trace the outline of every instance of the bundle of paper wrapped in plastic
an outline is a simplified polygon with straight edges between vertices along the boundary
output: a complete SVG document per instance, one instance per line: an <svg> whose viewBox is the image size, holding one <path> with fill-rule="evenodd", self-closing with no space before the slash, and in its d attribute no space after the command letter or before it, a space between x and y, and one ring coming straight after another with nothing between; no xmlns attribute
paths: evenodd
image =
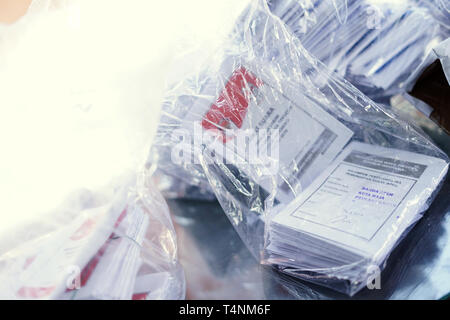
<svg viewBox="0 0 450 320"><path fill-rule="evenodd" d="M1 112L0 139L3 151L0 168L1 176L2 208L0 230L0 299L183 299L185 295L184 274L178 261L176 237L165 200L153 184L151 175L140 155L145 159L153 135L152 114L159 108L151 109L149 105L158 106L160 94L154 85L149 98L146 86L159 83L157 74L164 74L150 47L145 48L129 34L139 37L150 33L129 21L144 23L148 19L129 8L130 18L123 17L121 26L116 24L116 16L103 12L106 4L111 13L123 9L124 4L104 2L43 0L33 2L24 16L12 25L0 25L0 100ZM103 24L97 23L100 16Z"/></svg>
<svg viewBox="0 0 450 320"><path fill-rule="evenodd" d="M366 0L362 1L308 0L272 0L267 2L272 13L279 17L312 55L350 82L369 97L389 108L389 100L393 95L406 93L413 84L411 74L426 62L434 47L448 36L448 8L442 0L428 1L411 0L393 1ZM194 175L184 176L175 170L165 170L171 172L173 181L169 181L165 177L164 191L168 196L210 200L214 198L208 186L201 183L197 176L193 179ZM419 108L421 104L416 102Z"/></svg>
<svg viewBox="0 0 450 320"><path fill-rule="evenodd" d="M53 212L34 220L13 230L14 238L5 235L2 240L2 246L9 248L0 255L0 298L5 299L177 299L184 297L183 273L176 259L176 241L169 215L169 210L163 198L147 178L143 174L138 181L131 176L118 181L118 185L110 186L98 192L81 191L72 195L67 201Z"/></svg>
<svg viewBox="0 0 450 320"><path fill-rule="evenodd" d="M168 88L158 131L149 161L164 173L176 176L193 185L210 187L236 230L259 261L296 277L352 295L368 284L383 268L390 253L428 207L447 173L449 158L424 136L367 97L327 67L305 48L308 44L324 55L319 58L360 76L370 75L364 83L377 89L377 83L386 91L401 75L406 75L406 69L399 70L400 65L409 66L416 60L414 50L400 60L399 55L415 44L418 51L434 32L424 11L387 10L386 31L370 31L354 24L361 19L362 1L348 3L347 28L321 5L321 13L313 25L321 28L307 28L303 39L284 22L291 21L278 11L281 19L271 12L281 9L263 1L254 1L237 21L234 29L218 49L199 63L200 67ZM332 54L320 39L325 38L322 28L342 28L346 31L337 41ZM407 47L387 47L388 41L380 41L391 30L389 37L397 37ZM411 39L393 27L407 28ZM424 28L412 31L410 25L413 21ZM373 50L374 54L364 55L365 50ZM336 63L347 59L353 63Z"/></svg>
<svg viewBox="0 0 450 320"><path fill-rule="evenodd" d="M439 12L448 18L443 9L438 9L439 1L391 1L365 0L361 1L307 0L271 0L269 4L272 12L282 19L309 52L349 81L369 97L379 100L391 96L404 90L404 83L411 71L418 67L423 61L434 45L443 39L446 27L440 24L438 19L433 16L433 12Z"/></svg>
<svg viewBox="0 0 450 320"><path fill-rule="evenodd" d="M448 9L442 1L239 0L208 17L212 31L202 40L193 37L198 50L186 53L176 64L161 105L162 83L168 71L164 66L178 46L176 34L205 30L205 22L194 20L181 9L178 18L172 16L171 2L164 18L148 19L147 10L151 5L145 0L136 1L133 6L107 1L34 0L25 16L12 26L0 26L0 106L2 107L0 138L3 151L1 171L3 198L0 224L0 299L182 299L185 295L185 278L177 257L177 241L165 198L217 199L231 223L259 263L275 268L283 273L351 295L370 284L385 266L391 252L430 206L447 173L450 158L413 126L373 100L386 103L393 94L403 94L423 112L443 124L440 100L430 99L424 81L437 60L448 77ZM159 32L163 21L172 36ZM127 16L119 15L127 7ZM245 9L237 10L238 1Z"/></svg>

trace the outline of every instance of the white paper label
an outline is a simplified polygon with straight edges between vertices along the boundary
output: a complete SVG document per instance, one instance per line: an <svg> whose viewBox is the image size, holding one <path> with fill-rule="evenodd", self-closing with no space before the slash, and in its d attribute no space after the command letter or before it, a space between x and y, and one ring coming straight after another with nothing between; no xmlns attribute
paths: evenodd
<svg viewBox="0 0 450 320"><path fill-rule="evenodd" d="M274 218L273 222L291 229L310 234L330 242L346 247L354 248L357 253L373 254L387 243L394 244L396 237L417 218L430 196L447 172L448 165L444 160L415 153L352 142L333 164L328 167L313 183L310 187Z"/></svg>

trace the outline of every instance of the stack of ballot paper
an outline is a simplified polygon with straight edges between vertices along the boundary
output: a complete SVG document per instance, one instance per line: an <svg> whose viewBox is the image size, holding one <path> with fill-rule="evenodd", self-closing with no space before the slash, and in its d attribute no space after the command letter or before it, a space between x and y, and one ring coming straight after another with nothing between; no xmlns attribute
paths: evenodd
<svg viewBox="0 0 450 320"><path fill-rule="evenodd" d="M400 2L366 0L362 1L351 0L343 2L320 0L307 1L301 0L276 0L270 2L272 12L281 18L299 39L304 47L316 57L351 82L369 96L387 95L398 90L408 73L422 62L431 45L437 41L439 25L427 9L418 6L413 2L404 1Z"/></svg>
<svg viewBox="0 0 450 320"><path fill-rule="evenodd" d="M294 273L313 274L323 277L349 281L353 283L365 285L370 267L381 265L408 228L421 217L421 213L427 208L429 198L438 186L448 170L448 164L445 160L420 154L357 142L352 142L347 146L336 160L302 193L293 201L272 218L269 228L268 244L266 250L270 262L279 265L283 270Z"/></svg>
<svg viewBox="0 0 450 320"><path fill-rule="evenodd" d="M216 94L216 78L207 79L202 93L205 99L197 99L183 116L185 129L192 130L193 124L199 124L198 132L203 132L203 144L207 145L205 155L214 154L214 158L209 159L213 163L220 158L231 172L238 170L245 174L240 175L240 183L257 184L268 193L273 188L272 181L265 179L259 180L256 171L278 176L276 199L284 203L290 201L317 177L320 172L335 158L353 136L353 132L327 111L317 102L301 90L297 90L285 80L275 80L270 75L270 68L266 68L263 63L242 63L236 65L225 59L220 71L220 76L228 80ZM189 161L194 146L194 152L201 153L190 140L179 142L175 148L185 147L183 161ZM249 144L239 144L244 134L249 140ZM240 129L235 131L223 129L226 121L228 126ZM258 145L258 152L251 152L249 145ZM237 193L234 185L230 185L230 192ZM281 83L283 87L283 93L279 88ZM197 143L200 148L201 143Z"/></svg>
<svg viewBox="0 0 450 320"><path fill-rule="evenodd" d="M83 211L76 219L66 226L52 233L25 244L13 251L2 256L0 260L1 271L0 294L2 298L14 299L130 299L134 297L145 298L150 292L155 279L143 279L137 284L138 271L142 264L141 259L141 249L148 226L149 218L138 206L122 208L117 204L113 204ZM168 277L161 272L159 276L163 279Z"/></svg>

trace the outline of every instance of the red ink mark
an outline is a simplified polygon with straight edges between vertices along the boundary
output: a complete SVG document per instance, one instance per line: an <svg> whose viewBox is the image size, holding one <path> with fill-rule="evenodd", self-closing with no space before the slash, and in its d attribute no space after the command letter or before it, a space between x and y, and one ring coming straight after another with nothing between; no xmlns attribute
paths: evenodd
<svg viewBox="0 0 450 320"><path fill-rule="evenodd" d="M52 287L23 287L19 289L17 293L20 297L27 298L42 298L47 296L51 294L55 288L55 286L50 286Z"/></svg>
<svg viewBox="0 0 450 320"><path fill-rule="evenodd" d="M95 225L95 221L93 219L89 219L85 221L80 227L70 238L72 240L76 241L81 239L87 236L93 229Z"/></svg>
<svg viewBox="0 0 450 320"><path fill-rule="evenodd" d="M94 271L98 264L100 260L106 251L109 245L109 241L107 241L98 251L96 254L83 269L80 275L80 287L84 287ZM127 214L127 208L125 208L122 212L118 218L115 223L114 228L117 228L123 220ZM108 240L110 240L115 237L114 231L110 236ZM73 289L68 289L65 291L71 291L75 289Z"/></svg>
<svg viewBox="0 0 450 320"><path fill-rule="evenodd" d="M133 300L145 300L147 296L148 293L136 293L138 294L133 294L132 299Z"/></svg>
<svg viewBox="0 0 450 320"><path fill-rule="evenodd" d="M243 67L238 68L240 69L235 70L221 93L216 101L210 108L203 118L202 125L204 129L215 131L224 144L227 138L224 131L225 129L229 129L233 125L239 128L241 128L246 115L249 102L250 94L253 93L254 89L262 86L263 82L257 78Z"/></svg>

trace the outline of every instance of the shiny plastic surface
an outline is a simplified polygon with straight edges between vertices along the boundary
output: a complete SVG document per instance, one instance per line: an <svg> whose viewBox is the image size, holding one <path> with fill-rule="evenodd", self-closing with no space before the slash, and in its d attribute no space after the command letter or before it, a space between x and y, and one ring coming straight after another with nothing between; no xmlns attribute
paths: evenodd
<svg viewBox="0 0 450 320"><path fill-rule="evenodd" d="M159 89L164 74L163 57L152 54L154 49L135 39L148 34L156 20L139 14L142 7L127 7L130 17L124 16L119 24L116 13L124 11L125 2L36 0L32 2L26 14L13 24L0 26L0 97L2 158L0 162L2 203L0 230L0 299L183 299L185 295L184 274L178 262L176 238L166 202L152 182L142 160L148 151L156 118L151 116L159 110ZM168 44L162 38L156 41L164 53ZM146 1L142 1L134 5L145 5ZM148 85L153 88L148 95Z"/></svg>
<svg viewBox="0 0 450 320"><path fill-rule="evenodd" d="M413 1L405 0L399 1L353 0L345 1L323 0L269 0L272 12L281 18L298 38L307 50L330 68L345 78L364 93L373 99L379 100L404 91L404 82L410 73L422 63L434 44L443 40L445 27L439 27L443 16L449 18L448 12L443 7L438 9L440 0L434 1ZM433 16L437 11L438 17Z"/></svg>
<svg viewBox="0 0 450 320"><path fill-rule="evenodd" d="M195 185L210 185L225 212L240 236L255 256L264 264L274 266L284 272L353 296L365 286L371 275L372 266L382 270L391 252L417 221L431 203L448 170L448 157L425 137L411 126L373 102L348 83L334 74L304 49L299 41L277 17L272 14L264 1L255 1L239 19L234 30L219 48L202 62L199 69L188 77L183 77L168 90L163 107L163 113L152 153L155 157L151 160L163 173L175 175ZM389 214L384 197L378 195L387 216L385 221L370 222L376 214L360 219L367 210L375 209L366 203L366 194L373 192L400 197L400 193L360 186L350 186L358 195L348 203L336 202L334 208L312 204L319 216L316 221L333 214L333 210L352 213L360 224L346 230L349 219L347 215L339 228L350 235L339 236L339 240L323 241L327 235L322 227L303 232L304 239L300 243L298 230L311 227L305 223L296 225L295 234L288 224L276 219L287 210L292 210L298 200L318 184L334 161L350 161L348 157L356 149L360 160L350 160L359 165L363 162L373 162L369 167L382 170L376 163L395 167L394 172L402 168L408 171L417 165L423 169L417 184L405 193L406 200L397 199L396 215ZM264 154L265 158L245 158L238 144L240 133L257 132L279 128L279 142L279 154ZM364 249L347 250L352 244L352 232L362 233ZM227 152L236 152L237 157L230 160ZM250 145L259 143L253 134ZM400 182L391 183L406 186L409 182ZM380 222L380 229L369 231L375 227ZM347 248L338 247L341 240ZM358 205L366 208L359 212ZM312 250L307 252L308 242Z"/></svg>

